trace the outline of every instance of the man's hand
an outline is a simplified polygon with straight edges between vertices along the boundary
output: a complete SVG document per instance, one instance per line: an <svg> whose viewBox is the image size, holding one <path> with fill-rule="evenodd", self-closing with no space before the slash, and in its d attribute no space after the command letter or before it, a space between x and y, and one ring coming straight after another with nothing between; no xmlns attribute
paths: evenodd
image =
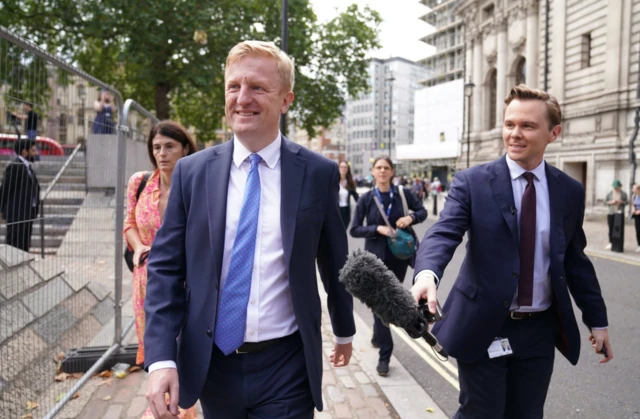
<svg viewBox="0 0 640 419"><path fill-rule="evenodd" d="M165 368L154 371L150 374L147 385L146 398L150 409L155 419L173 419L178 416L179 388L178 374L176 368ZM170 403L168 407L166 404L165 397L165 393L169 393L170 399Z"/></svg>
<svg viewBox="0 0 640 419"><path fill-rule="evenodd" d="M598 362L601 363L606 363L613 359L613 354L611 345L607 329L592 329L589 336L589 340L594 350L598 354L602 354L602 348L604 347L606 351L606 356Z"/></svg>
<svg viewBox="0 0 640 419"><path fill-rule="evenodd" d="M352 354L352 343L342 344L338 344L336 343L332 352L330 356L330 360L334 367L344 367L348 365L350 361Z"/></svg>
<svg viewBox="0 0 640 419"><path fill-rule="evenodd" d="M417 281L411 289L411 292L417 304L421 300L427 300L429 311L433 314L435 314L437 309L436 284L434 276L429 273L419 275Z"/></svg>

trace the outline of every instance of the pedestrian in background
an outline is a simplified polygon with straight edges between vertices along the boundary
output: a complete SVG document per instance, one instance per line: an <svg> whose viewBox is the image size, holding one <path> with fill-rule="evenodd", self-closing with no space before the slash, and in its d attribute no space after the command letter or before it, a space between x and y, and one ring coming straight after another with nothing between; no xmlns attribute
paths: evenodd
<svg viewBox="0 0 640 419"><path fill-rule="evenodd" d="M375 187L361 196L357 204L350 233L355 238L365 238L365 249L378 257L395 275L400 282L404 281L408 267L413 265L413 258L403 260L396 257L392 252L387 243L387 238L396 236L395 229L387 225L374 199L376 196L382 206L390 225L398 229L406 229L416 236L410 226L423 222L427 217L427 212L423 206L422 202L414 197L410 190L391 184L394 173L394 164L389 156L383 155L377 157L373 162L372 173L375 180ZM378 375L387 376L389 372L389 364L393 349L393 342L390 330L378 317L374 315L374 325L372 341L372 345L379 348L379 359L377 367ZM399 194L404 194L410 214L405 213L402 198Z"/></svg>
<svg viewBox="0 0 640 419"><path fill-rule="evenodd" d="M345 161L340 161L339 164L340 179L339 200L340 212L346 230L347 229L351 219L351 197L357 203L359 197L356 191L356 184L353 180L349 164Z"/></svg>
<svg viewBox="0 0 640 419"><path fill-rule="evenodd" d="M35 142L26 139L16 141L14 150L18 156L15 160L7 164L2 181L2 187L0 191L0 215L7 221L6 232L6 244L17 248L29 252L32 230L33 220L37 217L40 205L40 186L36 175L31 165L36 159L37 152Z"/></svg>
<svg viewBox="0 0 640 419"><path fill-rule="evenodd" d="M151 172L140 172L133 174L128 183L127 196L127 214L124 226L124 236L128 247L134 251L133 290L133 304L138 345L136 364L143 364L145 357L144 337L145 323L144 303L147 284L147 266L145 262L157 232L163 222L171 185L172 174L178 160L197 151L196 144L186 129L179 123L169 120L160 122L151 129L147 142L149 158L155 170ZM195 407L179 412L180 419L195 419L197 415ZM142 418L153 418L152 412L149 408Z"/></svg>
<svg viewBox="0 0 640 419"><path fill-rule="evenodd" d="M32 103L28 102L23 102L23 113L19 114L13 113L14 116L18 118L26 121L25 126L25 131L28 139L32 141L36 141L38 124L38 114L34 111Z"/></svg>
<svg viewBox="0 0 640 419"><path fill-rule="evenodd" d="M325 289L335 343L330 359L335 367L349 365L355 328L352 299L338 278L348 254L347 239L338 204L340 174L336 163L284 138L279 129L281 114L287 112L294 98L293 90L295 70L292 60L271 42L244 41L231 48L225 66L225 114L235 138L177 162L165 218L150 252L146 303L145 366L150 371L146 397L156 417L177 414L177 406L192 406L199 398L205 418L239 418L313 419L314 409L323 410L321 386L323 354L320 299L316 274L318 270ZM171 397L168 407L163 396L167 391Z"/></svg>
<svg viewBox="0 0 640 419"><path fill-rule="evenodd" d="M637 244L637 249L636 247L635 252L640 253L640 184L636 184L633 186L632 207L632 218L634 219Z"/></svg>
<svg viewBox="0 0 640 419"><path fill-rule="evenodd" d="M446 351L457 360L460 386L459 407L453 419L484 418L541 419L554 365L555 347L575 366L579 358L581 339L571 300L572 296L582 313L582 319L591 332L589 338L594 352L606 355L601 364L614 358L608 333L607 311L593 265L584 252L586 242L583 225L585 191L583 185L543 160L546 147L560 136L562 116L558 101L544 91L520 85L511 89L507 98L502 132L506 155L494 161L457 172L449 189L448 198L438 220L428 231L418 250L415 281L412 292L416 301L426 300L432 313L436 312L437 288L456 249L467 233L466 255L443 309L444 317L434 325L433 331ZM598 372L592 379L599 380L605 372Z"/></svg>
<svg viewBox="0 0 640 419"><path fill-rule="evenodd" d="M612 185L612 189L606 196L605 203L608 207L608 213L607 217L608 227L608 234L609 242L605 248L606 250L610 250L612 246L613 239L612 239L614 223L614 217L616 213L624 214L624 209L628 202L628 196L626 192L622 190L622 181L615 179Z"/></svg>
<svg viewBox="0 0 640 419"><path fill-rule="evenodd" d="M114 119L115 107L113 103L113 97L111 93L105 90L100 90L98 97L94 104L94 108L96 112L96 115L92 125L92 134L112 134L115 126Z"/></svg>

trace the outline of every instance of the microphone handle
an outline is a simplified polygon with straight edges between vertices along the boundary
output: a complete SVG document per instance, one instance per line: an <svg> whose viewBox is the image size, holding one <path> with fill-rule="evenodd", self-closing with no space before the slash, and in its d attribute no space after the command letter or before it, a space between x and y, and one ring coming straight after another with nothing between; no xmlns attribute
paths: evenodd
<svg viewBox="0 0 640 419"><path fill-rule="evenodd" d="M429 331L425 330L422 335L421 337L439 354L444 358L448 358L448 354L445 350L440 344L436 337Z"/></svg>

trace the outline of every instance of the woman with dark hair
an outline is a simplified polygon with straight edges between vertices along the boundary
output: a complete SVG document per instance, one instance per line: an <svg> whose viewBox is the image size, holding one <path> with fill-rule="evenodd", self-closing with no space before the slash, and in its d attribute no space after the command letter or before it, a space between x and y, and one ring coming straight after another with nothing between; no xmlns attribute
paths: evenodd
<svg viewBox="0 0 640 419"><path fill-rule="evenodd" d="M345 161L340 161L339 166L340 179L339 200L340 211L345 228L346 229L350 222L351 216L350 197L353 197L355 202L357 202L359 198L356 190L356 186L351 173L349 164Z"/></svg>
<svg viewBox="0 0 640 419"><path fill-rule="evenodd" d="M137 172L129 179L127 194L128 201L126 218L124 228L124 235L129 249L133 250L133 302L136 330L139 343L136 364L144 363L144 346L143 342L145 325L144 300L146 293L147 275L146 258L162 222L170 190L172 173L178 160L197 151L196 144L186 129L177 122L167 120L160 122L153 127L148 138L147 145L150 160L155 169L153 172ZM195 406L187 410L180 410L180 419L193 419L197 417ZM148 408L142 418L153 417Z"/></svg>
<svg viewBox="0 0 640 419"><path fill-rule="evenodd" d="M365 238L365 249L378 257L393 272L400 282L404 281L408 266L413 266L414 257L407 259L399 259L392 252L387 243L387 237L395 237L395 230L387 226L376 202L375 197L379 201L390 225L400 229L405 229L413 235L417 242L417 238L410 226L423 222L427 217L427 212L420 201L407 189L395 186L391 183L394 176L394 164L389 156L383 155L375 158L372 169L372 174L375 180L375 187L361 196L357 204L350 233L354 237ZM389 328L382 323L378 317L374 315L374 327L372 341L373 347L379 347L379 361L377 367L378 374L382 376L388 375L390 358L393 350L393 342ZM403 200L401 194L405 197L407 206L411 213L405 215ZM366 219L366 225L362 224Z"/></svg>

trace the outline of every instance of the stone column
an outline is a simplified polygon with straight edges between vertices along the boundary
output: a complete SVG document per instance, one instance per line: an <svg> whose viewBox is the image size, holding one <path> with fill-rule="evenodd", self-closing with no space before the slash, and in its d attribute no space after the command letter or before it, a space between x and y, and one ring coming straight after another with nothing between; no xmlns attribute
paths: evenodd
<svg viewBox="0 0 640 419"><path fill-rule="evenodd" d="M540 61L539 52L540 35L539 28L539 4L537 0L531 0L527 5L526 34L526 83L529 87L538 88L539 65Z"/></svg>
<svg viewBox="0 0 640 419"><path fill-rule="evenodd" d="M507 23L505 17L499 17L497 25L497 57L496 62L497 78L496 101L496 119L495 124L496 128L501 128L503 124L503 116L504 100L506 95L507 73L507 56L508 52L507 37Z"/></svg>
<svg viewBox="0 0 640 419"><path fill-rule="evenodd" d="M557 99L560 102L564 101L565 93L566 57L566 30L567 0L553 0L551 13L553 20L549 41L550 55L550 63L549 67L550 75L550 86L551 92ZM540 64L544 66L544 61Z"/></svg>
<svg viewBox="0 0 640 419"><path fill-rule="evenodd" d="M472 99L473 100L472 111L472 125L474 133L479 134L482 130L482 102L483 86L482 63L482 33L480 32L473 40L473 82L475 86Z"/></svg>

